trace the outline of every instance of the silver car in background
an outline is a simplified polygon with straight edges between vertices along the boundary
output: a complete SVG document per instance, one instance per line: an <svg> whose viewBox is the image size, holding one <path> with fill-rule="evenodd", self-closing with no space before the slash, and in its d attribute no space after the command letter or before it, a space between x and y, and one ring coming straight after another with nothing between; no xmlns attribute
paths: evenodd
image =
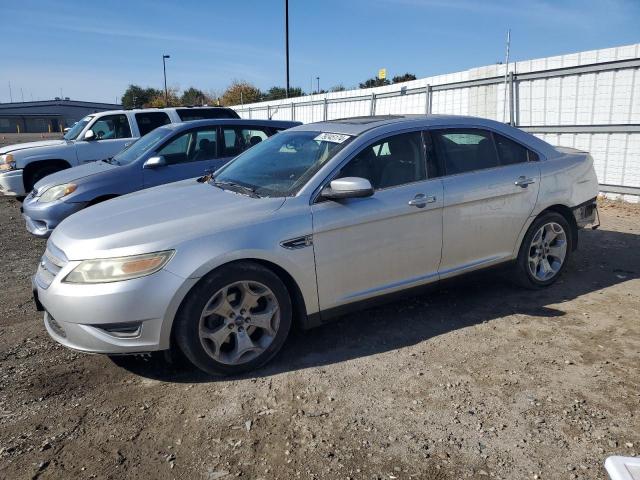
<svg viewBox="0 0 640 480"><path fill-rule="evenodd" d="M168 349L175 343L197 367L213 374L234 374L256 368L271 359L282 346L294 321L307 328L326 322L332 317L397 292L506 262L512 263L516 280L527 288L549 287L561 274L578 242L578 229L595 222L598 186L590 154L554 147L516 128L480 118L448 116L388 116L354 118L304 125L279 133L236 158L212 176L169 184L118 198L69 217L53 232L33 283L37 303L45 310L45 326L52 337L63 345L83 351L112 354L135 353Z"/></svg>

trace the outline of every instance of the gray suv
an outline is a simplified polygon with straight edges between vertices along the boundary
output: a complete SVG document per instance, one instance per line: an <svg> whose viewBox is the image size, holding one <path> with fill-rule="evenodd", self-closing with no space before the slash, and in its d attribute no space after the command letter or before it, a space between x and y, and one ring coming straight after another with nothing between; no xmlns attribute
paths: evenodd
<svg viewBox="0 0 640 480"><path fill-rule="evenodd" d="M397 292L501 263L511 264L517 281L528 288L550 287L562 272L577 244L577 230L595 221L598 185L589 153L556 148L523 131L490 120L450 116L393 116L346 119L294 127L257 144L212 175L137 192L82 211L63 221L50 238L34 280L36 300L45 311L44 322L48 333L61 344L83 351L112 354L133 353L167 349L176 344L197 367L214 374L234 374L263 365L280 350L294 321L306 328L328 321L331 317Z"/></svg>

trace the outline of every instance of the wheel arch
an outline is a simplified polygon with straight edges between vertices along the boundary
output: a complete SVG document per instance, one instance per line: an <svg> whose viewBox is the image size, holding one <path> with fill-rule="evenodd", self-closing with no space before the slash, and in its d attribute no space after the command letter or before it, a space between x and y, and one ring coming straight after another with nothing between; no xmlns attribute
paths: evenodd
<svg viewBox="0 0 640 480"><path fill-rule="evenodd" d="M186 292L182 297L180 303L175 312L171 327L170 340L172 345L174 344L175 322L175 318L182 308L191 291L209 274L221 268L236 264L245 263L254 263L270 270L277 275L284 284L288 291L292 302L293 318L293 327L304 329L308 328L308 319L305 300L301 290L293 276L287 270L273 262L262 258L248 258L236 259L220 264L198 279Z"/></svg>
<svg viewBox="0 0 640 480"><path fill-rule="evenodd" d="M568 206L561 204L555 204L546 208L537 215L536 219L548 212L554 212L559 214L563 216L570 226L571 230L572 242L572 251L576 251L578 244L578 230L577 223L572 210Z"/></svg>
<svg viewBox="0 0 640 480"><path fill-rule="evenodd" d="M67 160L61 159L46 159L44 160L36 160L26 164L24 168L23 182L26 190L28 184L31 180L32 175L40 168L45 167L59 167L59 170L62 170L73 167Z"/></svg>

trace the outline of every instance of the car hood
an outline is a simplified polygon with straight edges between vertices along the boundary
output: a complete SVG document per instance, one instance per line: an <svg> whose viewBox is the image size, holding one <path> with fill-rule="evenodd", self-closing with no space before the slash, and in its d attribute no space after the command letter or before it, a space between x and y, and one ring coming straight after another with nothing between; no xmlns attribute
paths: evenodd
<svg viewBox="0 0 640 480"><path fill-rule="evenodd" d="M117 168L118 166L102 161L89 163L59 171L47 176L35 184L34 187L38 195L49 187L71 182L78 181L84 178Z"/></svg>
<svg viewBox="0 0 640 480"><path fill-rule="evenodd" d="M69 260L113 257L144 253L174 248L183 242L224 231L239 225L245 225L274 213L284 202L285 198L254 198L190 179L140 191L104 202L83 210L65 219L53 232L50 242L63 251Z"/></svg>
<svg viewBox="0 0 640 480"><path fill-rule="evenodd" d="M46 140L42 141L30 142L22 143L18 144L8 145L4 147L0 147L0 155L3 154L17 151L32 148L54 146L67 144L67 140Z"/></svg>

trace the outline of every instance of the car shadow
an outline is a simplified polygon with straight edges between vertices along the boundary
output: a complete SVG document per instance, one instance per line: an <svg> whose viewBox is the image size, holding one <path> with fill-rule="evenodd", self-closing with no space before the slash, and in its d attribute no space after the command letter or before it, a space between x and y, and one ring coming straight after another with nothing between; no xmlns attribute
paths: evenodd
<svg viewBox="0 0 640 480"><path fill-rule="evenodd" d="M551 306L624 282L640 277L640 235L599 229L580 233L580 247L574 254L562 277L551 287L539 290L527 290L514 285L504 271L483 272L470 275L431 288L425 294L409 296L381 306L361 310L309 331L292 331L281 353L265 367L236 378L266 377L288 371L329 365L410 346L458 329L516 314L552 318L566 315L562 310ZM158 353L143 358L126 356L111 358L117 365L137 375L166 382L187 383L213 382L222 379L228 380L234 377L213 377L201 372L182 358Z"/></svg>

